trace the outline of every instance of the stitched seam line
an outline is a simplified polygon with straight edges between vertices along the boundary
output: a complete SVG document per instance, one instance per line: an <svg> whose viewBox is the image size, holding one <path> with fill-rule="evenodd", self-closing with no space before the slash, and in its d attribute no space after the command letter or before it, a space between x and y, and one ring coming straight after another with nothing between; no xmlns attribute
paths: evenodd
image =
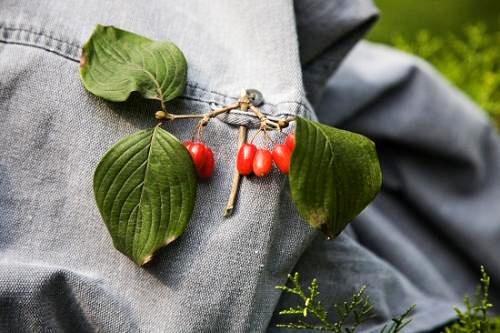
<svg viewBox="0 0 500 333"><path fill-rule="evenodd" d="M45 34L42 32L24 28L8 26L4 26L0 25L0 30L18 31L25 32L30 33L28 34L38 35L63 44L77 48L78 48L82 47L77 43L71 43L67 41Z"/></svg>
<svg viewBox="0 0 500 333"><path fill-rule="evenodd" d="M75 42L71 42L58 38L52 36L42 31L36 31L32 29L3 25L0 21L0 43L11 44L33 47L45 50L58 55L75 62L80 62L79 57L82 46ZM301 101L284 101L276 104L265 102L264 105L276 109L278 105L291 104L297 106L296 115L304 114L309 115L313 113L307 104ZM230 96L204 88L192 83L187 82L187 86L192 89L201 91L206 95L216 96L220 98L237 101L234 96ZM214 100L209 100L187 94L180 96L180 97L188 100L192 100L200 102L221 104ZM34 40L34 36L42 37L47 41L43 42ZM66 46L67 50L65 52L61 47L57 47L57 44ZM263 111L264 114L272 115L264 110ZM292 113L282 112L280 114L290 114ZM25 38L21 38L21 33L23 33ZM17 36L14 35L17 31Z"/></svg>
<svg viewBox="0 0 500 333"><path fill-rule="evenodd" d="M18 27L0 25L0 41L7 43L12 43L20 45L32 46L52 52L71 60L78 61L80 47L76 44L54 37L41 31L36 31L29 29Z"/></svg>

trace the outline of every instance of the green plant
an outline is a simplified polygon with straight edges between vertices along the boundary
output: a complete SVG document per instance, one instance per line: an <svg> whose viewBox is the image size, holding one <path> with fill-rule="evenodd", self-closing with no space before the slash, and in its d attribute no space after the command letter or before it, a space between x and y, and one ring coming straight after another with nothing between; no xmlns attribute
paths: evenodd
<svg viewBox="0 0 500 333"><path fill-rule="evenodd" d="M500 332L500 318L491 318L487 316L488 310L494 306L489 301L489 296L490 278L487 274L484 267L481 265L481 276L480 283L477 288L474 303L472 303L467 295L464 298L464 303L466 308L465 312L463 312L455 306L455 310L458 318L458 321L445 328L444 333L496 333Z"/></svg>
<svg viewBox="0 0 500 333"><path fill-rule="evenodd" d="M373 315L372 310L373 306L365 294L366 287L364 286L357 292L353 294L349 302L344 302L342 305L334 304L333 309L336 315L337 319L334 323L329 318L329 313L317 298L319 294L317 280L313 279L308 289L309 293L308 295L302 289L299 283L299 272L288 276L292 284L292 288L285 285L278 285L276 288L289 293L297 295L304 304L279 311L278 315L287 316L299 316L304 318L313 317L316 323L302 319L297 319L296 321L285 324L277 324L277 327L296 329L311 329L321 331L331 331L337 333L354 333L359 325L371 318ZM380 333L396 333L401 331L411 320L409 317L416 305L412 305L403 314L392 319L393 323L389 326L385 325ZM349 319L353 322L349 324Z"/></svg>
<svg viewBox="0 0 500 333"><path fill-rule="evenodd" d="M291 158L289 174L289 181L292 198L300 214L312 227L321 229L331 238L338 236L351 221L373 200L381 185L382 177L374 143L361 135L297 117L295 121L296 125L295 138L295 147Z"/></svg>
<svg viewBox="0 0 500 333"><path fill-rule="evenodd" d="M431 35L427 30L419 31L413 41L398 35L392 39L392 44L398 48L424 58L459 88L465 92L485 110L498 125L500 125L500 31L492 32L488 31L485 24L479 24L465 26L463 34L459 36L452 34L445 38Z"/></svg>
<svg viewBox="0 0 500 333"><path fill-rule="evenodd" d="M296 123L297 144L293 155L279 154L276 160L281 170L287 171L290 163L289 181L293 199L300 213L311 226L322 229L329 237L336 237L355 216L375 197L381 186L381 174L374 144L366 137L298 117L271 119L257 109L257 91L243 90L237 102L202 114L175 114L168 112L166 103L183 94L187 80L187 62L180 50L172 42L157 42L129 32L111 27L97 26L89 41L84 45L80 65L81 79L85 88L97 96L116 102L126 101L133 91L145 98L157 100L161 109L154 114L157 124L152 128L143 130L122 139L109 150L98 164L94 176L94 191L98 208L113 240L114 246L138 265L142 265L150 261L155 251L177 239L186 228L194 208L198 178L207 178L211 176L215 163L211 149L203 143L205 129L213 118L236 109L248 112L259 120L261 126L255 135L261 134L274 144L268 132L275 131L280 132L292 122ZM199 118L192 140L183 145L178 139L161 127L166 121ZM254 156L252 170L261 177L272 169L272 156L268 149L259 149ZM240 174L235 170L225 216L230 215L239 185ZM247 130L243 125L239 130L238 144L240 148L245 142Z"/></svg>
<svg viewBox="0 0 500 333"><path fill-rule="evenodd" d="M500 3L496 0L481 0L480 4L477 0L424 0L420 1L404 0L374 0L374 2L379 9L381 14L377 22L367 35L368 39L378 42L383 42L388 43L395 32L409 38L413 38L416 31L424 28L429 30L434 35L442 35L451 32L459 34L463 31L464 23L464 19L469 20L466 22L476 22L480 21L492 28L497 27L500 10ZM402 15L404 13L409 15Z"/></svg>
<svg viewBox="0 0 500 333"><path fill-rule="evenodd" d="M288 276L293 286L279 285L275 288L298 296L303 304L279 311L277 315L300 317L296 321L284 324L277 324L277 327L296 329L311 329L321 331L329 331L337 333L353 333L359 325L372 317L372 305L365 293L366 288L363 286L358 292L354 293L349 302L345 302L341 305L334 304L333 309L338 320L331 322L328 312L318 299L318 281L314 278L308 288L309 293L304 292L299 283L299 273ZM457 315L457 321L445 327L442 333L500 333L500 317L489 317L488 312L493 306L489 301L490 278L485 269L482 265L480 283L477 288L474 302L472 304L467 294L464 298L464 304L466 309L463 313L459 308L455 307L455 311ZM398 333L411 322L409 318L416 305L412 305L402 314L393 318L391 326L385 324L380 333ZM349 318L353 323L348 324Z"/></svg>

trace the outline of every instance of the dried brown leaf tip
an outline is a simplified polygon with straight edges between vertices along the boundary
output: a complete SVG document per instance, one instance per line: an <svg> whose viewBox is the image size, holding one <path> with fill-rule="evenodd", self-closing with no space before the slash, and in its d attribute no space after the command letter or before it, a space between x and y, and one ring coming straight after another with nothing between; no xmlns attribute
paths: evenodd
<svg viewBox="0 0 500 333"><path fill-rule="evenodd" d="M82 54L80 58L80 68L83 68L87 63L87 57L85 52L82 52Z"/></svg>

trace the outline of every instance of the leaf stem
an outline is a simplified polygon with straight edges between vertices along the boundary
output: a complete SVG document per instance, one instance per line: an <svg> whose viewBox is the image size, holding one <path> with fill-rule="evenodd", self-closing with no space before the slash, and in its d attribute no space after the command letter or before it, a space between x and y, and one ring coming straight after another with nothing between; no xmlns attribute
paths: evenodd
<svg viewBox="0 0 500 333"><path fill-rule="evenodd" d="M158 98L160 102L162 110L163 111L167 114L168 114L167 110L166 109L165 103L163 99L163 93L160 86L154 76L147 71L146 71L152 79L153 81L157 87Z"/></svg>

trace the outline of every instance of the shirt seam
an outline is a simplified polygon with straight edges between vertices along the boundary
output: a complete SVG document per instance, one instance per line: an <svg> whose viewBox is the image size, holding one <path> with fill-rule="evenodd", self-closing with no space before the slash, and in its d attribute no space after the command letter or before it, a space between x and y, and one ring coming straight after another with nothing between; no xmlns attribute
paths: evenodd
<svg viewBox="0 0 500 333"><path fill-rule="evenodd" d="M77 41L70 41L55 37L45 31L32 28L20 27L0 22L0 43L11 44L37 48L47 51L72 61L79 63L80 53L82 46ZM201 87L188 81L186 92L180 97L185 99L208 103L225 104L224 101L229 101L234 102L237 98L215 91ZM302 115L308 118L314 113L306 101L282 101L278 103L274 103L265 102L263 113L271 115L277 115L266 111L268 108L277 109L279 105L291 104L296 106L295 112L282 112L278 114L286 115L291 114ZM36 36L45 38L45 42L34 40ZM198 93L194 91L202 91L202 96ZM66 46L66 51L60 46Z"/></svg>

